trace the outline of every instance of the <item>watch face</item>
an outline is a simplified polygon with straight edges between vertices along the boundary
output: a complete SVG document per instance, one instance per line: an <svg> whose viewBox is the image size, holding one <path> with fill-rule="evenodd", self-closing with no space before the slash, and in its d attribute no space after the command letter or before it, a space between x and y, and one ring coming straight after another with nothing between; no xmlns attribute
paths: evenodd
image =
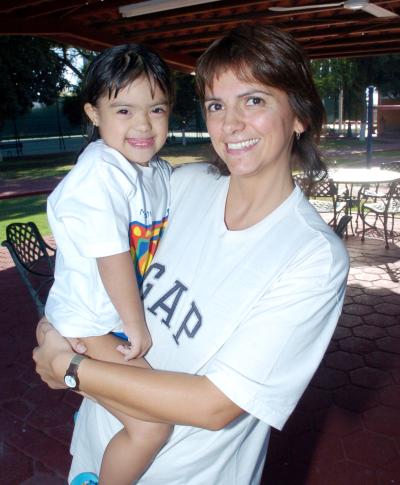
<svg viewBox="0 0 400 485"><path fill-rule="evenodd" d="M66 385L70 388L75 388L76 386L76 382L75 378L71 375L67 375L64 377L64 381Z"/></svg>

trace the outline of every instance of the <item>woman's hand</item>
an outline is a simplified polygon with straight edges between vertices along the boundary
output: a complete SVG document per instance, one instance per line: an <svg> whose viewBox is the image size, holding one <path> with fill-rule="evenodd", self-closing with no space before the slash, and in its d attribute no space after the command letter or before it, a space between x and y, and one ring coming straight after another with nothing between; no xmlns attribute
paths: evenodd
<svg viewBox="0 0 400 485"><path fill-rule="evenodd" d="M33 350L33 359L36 364L36 371L44 382L50 387L54 389L58 389L65 388L63 377L74 354L67 340L60 335L57 331L46 319L41 319L37 327L36 334L39 346Z"/></svg>

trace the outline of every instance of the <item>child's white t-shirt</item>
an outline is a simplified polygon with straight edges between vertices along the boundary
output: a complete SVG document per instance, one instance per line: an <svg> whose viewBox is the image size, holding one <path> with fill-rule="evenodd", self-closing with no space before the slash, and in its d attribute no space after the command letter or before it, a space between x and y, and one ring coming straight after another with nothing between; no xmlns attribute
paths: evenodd
<svg viewBox="0 0 400 485"><path fill-rule="evenodd" d="M57 245L55 279L47 300L45 311L46 316L63 335L69 337L81 337L102 335L121 328L122 323L102 283L95 258L118 254L130 250L134 259L139 285L142 277L152 260L168 220L170 201L170 182L171 166L166 162L158 158L151 160L148 167L129 163L119 152L107 146L101 139L89 145L80 156L76 165L50 195L47 206L48 218Z"/></svg>

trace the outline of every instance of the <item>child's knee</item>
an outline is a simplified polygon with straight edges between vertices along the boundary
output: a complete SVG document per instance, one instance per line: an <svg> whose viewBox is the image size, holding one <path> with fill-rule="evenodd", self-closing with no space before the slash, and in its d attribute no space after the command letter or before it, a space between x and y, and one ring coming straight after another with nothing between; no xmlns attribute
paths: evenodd
<svg viewBox="0 0 400 485"><path fill-rule="evenodd" d="M169 438L173 430L173 426L168 424L160 423L142 422L137 422L132 426L126 426L126 429L129 435L133 437L135 440L139 440L142 442L150 441L154 443L164 444Z"/></svg>

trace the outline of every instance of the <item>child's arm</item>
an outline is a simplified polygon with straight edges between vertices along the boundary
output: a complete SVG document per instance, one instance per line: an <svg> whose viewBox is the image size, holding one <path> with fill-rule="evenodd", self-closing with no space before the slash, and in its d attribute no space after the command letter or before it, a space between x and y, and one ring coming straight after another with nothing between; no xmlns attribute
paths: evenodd
<svg viewBox="0 0 400 485"><path fill-rule="evenodd" d="M148 351L152 344L150 335L145 320L142 302L140 296L131 256L129 251L106 257L97 258L97 264L102 281L105 288L123 323L123 328L131 344L130 348L122 345L118 346L118 350L125 355L125 360L141 357Z"/></svg>

